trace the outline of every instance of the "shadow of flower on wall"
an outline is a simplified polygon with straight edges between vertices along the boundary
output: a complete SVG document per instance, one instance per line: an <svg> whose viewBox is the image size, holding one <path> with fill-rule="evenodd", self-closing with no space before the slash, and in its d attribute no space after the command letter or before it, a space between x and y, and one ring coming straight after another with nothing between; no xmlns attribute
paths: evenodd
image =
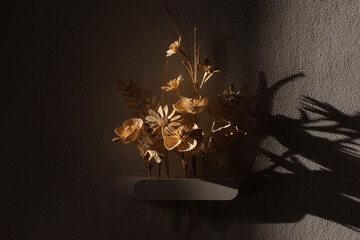
<svg viewBox="0 0 360 240"><path fill-rule="evenodd" d="M236 175L240 177L238 182L239 188L239 195L235 200L228 202L168 203L169 209L173 217L170 218L175 232L180 223L178 218L187 219L186 228L189 233L199 224L204 221L213 224L214 228L223 231L233 222L240 221L251 229L251 223L275 223L298 222L308 214L317 216L340 224L356 230L360 229L360 189L358 185L360 181L360 159L359 155L360 125L360 114L348 115L330 105L305 96L302 98L299 110L301 117L297 119L278 114L272 114L274 99L278 90L286 84L305 76L301 73L292 75L279 81L270 87L267 86L267 80L264 72L260 72L259 77L260 81L257 93L253 100L254 104L248 111L248 117L253 123L253 135L240 138L237 144L237 151L228 156ZM261 142L269 136L286 149L282 154L262 146ZM266 168L258 171L251 170L258 158L268 163ZM194 221L194 208L197 216L198 221ZM250 164L245 162L249 158ZM184 216L185 208L187 216Z"/></svg>
<svg viewBox="0 0 360 240"><path fill-rule="evenodd" d="M272 115L273 100L277 90L285 84L304 75L301 74L293 75L280 81L267 89L265 73L261 72L256 104L252 113L255 123L253 141L249 144L244 143L245 148L249 148L270 162L269 166L263 170L251 173L251 177L239 181L240 190L244 190L235 201L228 205L226 210L218 204L222 212L215 216L226 222L230 218L224 213L228 211L232 216L232 220L275 223L300 221L307 214L318 216L354 229L360 229L360 189L358 185L360 181L360 168L359 145L356 141L360 139L360 114L348 115L328 104L321 102L309 97L302 97L302 106L299 110L301 114L300 119L295 119L280 115ZM260 146L261 140L267 137L272 137L287 150L280 154ZM233 165L239 164L239 158L233 158Z"/></svg>

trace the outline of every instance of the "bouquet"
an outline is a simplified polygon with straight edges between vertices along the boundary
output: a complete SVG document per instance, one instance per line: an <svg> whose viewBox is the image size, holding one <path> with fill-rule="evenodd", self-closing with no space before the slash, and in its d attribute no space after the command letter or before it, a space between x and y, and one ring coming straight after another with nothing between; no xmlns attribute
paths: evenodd
<svg viewBox="0 0 360 240"><path fill-rule="evenodd" d="M233 84L216 97L216 101L210 101L209 97L204 94L206 83L211 79L213 75L220 72L219 68L211 63L209 59L200 61L200 47L197 42L197 29L194 27L194 41L192 58L185 51L182 37L169 11L167 12L179 38L171 44L166 52L165 70L161 88L162 92L160 101L155 96L151 97L144 91L132 80L128 83L119 80L119 89L124 97L124 101L132 111L133 118L127 120L120 126L115 129L117 137L112 140L123 144L135 143L148 170L149 177L151 177L151 171L155 161L158 165L158 176L161 177L161 166L164 162L167 177L169 177L169 153L175 153L182 162L184 177L188 177L188 166L191 161L193 177L197 175L196 167L199 156L202 160L202 175L205 176L208 163L209 154L214 153L218 156L215 166L219 165L222 147L240 135L247 135L246 126L239 125L231 117L236 105L242 104L244 98L241 93L246 87L236 90ZM166 71L169 59L177 55L188 72L188 76L184 78L181 74L168 81ZM210 118L211 126L204 127L199 121L201 117ZM179 98L174 102L168 104L166 94L174 94Z"/></svg>

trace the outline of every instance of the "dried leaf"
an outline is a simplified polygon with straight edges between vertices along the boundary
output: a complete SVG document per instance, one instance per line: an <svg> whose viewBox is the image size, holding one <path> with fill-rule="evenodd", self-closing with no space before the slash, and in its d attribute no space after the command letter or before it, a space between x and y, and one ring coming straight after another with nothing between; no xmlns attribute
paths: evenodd
<svg viewBox="0 0 360 240"><path fill-rule="evenodd" d="M124 92L123 91L122 96L127 97L132 97L132 95L126 92Z"/></svg>
<svg viewBox="0 0 360 240"><path fill-rule="evenodd" d="M140 109L139 106L135 105L128 105L128 108L135 110L139 110Z"/></svg>
<svg viewBox="0 0 360 240"><path fill-rule="evenodd" d="M132 98L127 98L123 100L127 103L132 103L136 101Z"/></svg>
<svg viewBox="0 0 360 240"><path fill-rule="evenodd" d="M140 112L132 112L131 115L135 117L141 117L141 116Z"/></svg>
<svg viewBox="0 0 360 240"><path fill-rule="evenodd" d="M144 92L140 89L139 89L135 92L135 96L139 99L142 98L142 93Z"/></svg>
<svg viewBox="0 0 360 240"><path fill-rule="evenodd" d="M230 92L232 95L235 91L235 88L233 84L231 84L230 87Z"/></svg>
<svg viewBox="0 0 360 240"><path fill-rule="evenodd" d="M224 105L225 104L223 99L221 95L218 95L217 98L221 105Z"/></svg>
<svg viewBox="0 0 360 240"><path fill-rule="evenodd" d="M118 79L117 81L121 86L125 86L126 85L122 80Z"/></svg>
<svg viewBox="0 0 360 240"><path fill-rule="evenodd" d="M216 116L214 112L214 109L210 107L208 107L207 110L209 114L212 118L216 118Z"/></svg>
<svg viewBox="0 0 360 240"><path fill-rule="evenodd" d="M118 86L118 90L123 91L127 91L127 88L125 87L120 86L119 88Z"/></svg>
<svg viewBox="0 0 360 240"><path fill-rule="evenodd" d="M224 90L223 94L225 98L225 99L229 99L229 92L226 90Z"/></svg>

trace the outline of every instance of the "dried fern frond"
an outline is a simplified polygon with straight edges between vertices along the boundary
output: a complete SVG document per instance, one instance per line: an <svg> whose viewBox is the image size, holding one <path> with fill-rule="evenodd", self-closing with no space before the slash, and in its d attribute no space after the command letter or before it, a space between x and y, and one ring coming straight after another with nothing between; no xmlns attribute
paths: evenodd
<svg viewBox="0 0 360 240"><path fill-rule="evenodd" d="M194 72L193 76L194 92L197 93L198 75L198 65L199 61L198 56L198 52L197 35L197 29L195 25L194 30Z"/></svg>
<svg viewBox="0 0 360 240"><path fill-rule="evenodd" d="M135 83L134 79L133 79L127 84L120 80L117 80L120 86L118 88L124 98L124 102L128 104L128 108L132 110L134 110L131 114L136 117L145 117L148 110L153 108L157 106L158 104L156 98L156 97L152 99L152 101L149 99L147 94Z"/></svg>

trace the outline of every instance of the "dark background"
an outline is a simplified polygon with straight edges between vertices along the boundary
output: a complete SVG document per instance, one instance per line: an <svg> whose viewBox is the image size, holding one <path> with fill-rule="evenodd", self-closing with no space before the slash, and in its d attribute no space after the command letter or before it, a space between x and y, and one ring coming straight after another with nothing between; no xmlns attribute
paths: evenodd
<svg viewBox="0 0 360 240"><path fill-rule="evenodd" d="M2 1L0 5L1 31L0 61L2 72L0 103L2 111L0 128L3 156L1 160L1 239L358 239L360 223L359 184L359 118L360 66L359 40L360 6L356 1L178 1ZM224 155L222 164L217 171L219 175L239 177L240 196L230 202L215 202L195 203L143 202L129 199L116 193L116 180L122 176L146 176L146 171L134 145L121 145L110 142L114 135L113 130L130 116L117 89L116 79L126 80L133 78L151 93L159 94L166 49L177 37L164 8L169 7L187 43L191 45L193 25L196 25L203 56L211 58L223 71L208 83L206 91L210 97L230 84L249 85L247 107L240 115L249 117L254 131L252 135L238 140ZM169 78L185 72L182 66L171 57L169 68ZM179 159L172 159L174 168L180 167ZM196 221L193 213L196 208Z"/></svg>

